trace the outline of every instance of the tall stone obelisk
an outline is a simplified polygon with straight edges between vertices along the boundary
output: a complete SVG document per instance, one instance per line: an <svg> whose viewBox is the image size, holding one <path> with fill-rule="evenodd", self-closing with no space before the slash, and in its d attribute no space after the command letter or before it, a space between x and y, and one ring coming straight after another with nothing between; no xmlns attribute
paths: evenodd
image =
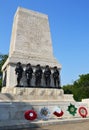
<svg viewBox="0 0 89 130"><path fill-rule="evenodd" d="M32 63L30 64L34 67L38 64L40 64L43 68L47 65L49 65L51 69L52 68L55 66L57 66L59 69L60 71L61 67L61 66L57 61L53 55L52 41L51 40L50 31L49 27L48 16L47 15L36 12L19 7L16 12L15 17L14 15L14 20L13 24L11 40L10 47L9 56L6 62L3 66L2 68L3 72L3 80L6 75L6 87L14 87L16 84L15 65L16 67L17 62L21 62L24 68L27 63Z"/></svg>

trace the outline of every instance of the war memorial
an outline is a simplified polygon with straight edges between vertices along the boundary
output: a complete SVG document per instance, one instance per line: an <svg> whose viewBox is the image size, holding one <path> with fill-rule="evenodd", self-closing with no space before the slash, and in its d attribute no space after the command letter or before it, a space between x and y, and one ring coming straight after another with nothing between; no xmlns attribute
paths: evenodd
<svg viewBox="0 0 89 130"><path fill-rule="evenodd" d="M89 116L88 112L89 110L89 106L88 99L84 100L81 102L77 102L73 99L73 95L71 94L64 94L64 92L62 88L61 87L61 79L60 77L61 65L56 59L53 54L53 51L50 31L48 19L48 16L44 14L26 9L19 7L18 8L15 14L13 23L11 41L10 45L9 56L2 68L3 74L3 85L2 90L0 94L0 128L4 126L5 126L5 130L7 128L13 130L15 125L16 128L22 128L33 127L36 125L40 125L53 124L65 121L70 121L75 120L75 121L87 119Z"/></svg>

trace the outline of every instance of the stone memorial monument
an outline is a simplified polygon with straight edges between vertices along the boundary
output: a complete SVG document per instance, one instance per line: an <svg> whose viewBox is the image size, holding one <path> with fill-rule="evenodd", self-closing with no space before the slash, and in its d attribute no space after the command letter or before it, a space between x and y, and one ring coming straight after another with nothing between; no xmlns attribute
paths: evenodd
<svg viewBox="0 0 89 130"><path fill-rule="evenodd" d="M32 93L33 91L35 96L37 93L38 97L40 94L38 93L44 93L42 94L46 96L47 92L50 98L51 91L55 96L57 95L54 94L64 93L63 92L62 88L59 92L57 90L47 89L47 90L44 88L60 88L60 84L56 85L55 84L54 80L55 80L53 76L54 68L56 66L59 72L59 82L60 80L60 75L61 65L58 63L53 54L53 51L51 38L49 24L47 15L36 12L19 7L16 12L15 16L14 17L12 32L10 47L9 56L2 68L3 74L3 84L2 93L9 93L17 95L20 93L24 93L23 92L25 88L25 94L28 95L27 93L31 91ZM26 68L28 64L31 64L32 70L31 80L29 85L26 73ZM39 64L42 72L41 77L36 78L36 70ZM50 72L50 77L47 78L44 74L49 75L48 72L49 74L48 70L45 74L45 69L48 65ZM18 70L18 65L21 64L22 68L23 69ZM34 89L38 87L42 88L44 89ZM34 98L34 96L33 95L33 100ZM17 65L17 70L16 68ZM37 98L38 99L41 97Z"/></svg>
<svg viewBox="0 0 89 130"><path fill-rule="evenodd" d="M10 47L9 56L2 68L3 74L3 85L2 90L0 96L0 101L5 103L1 104L0 111L0 120L5 121L5 125L8 119L11 125L11 121L16 121L20 120L27 123L27 117L31 118L37 118L37 120L43 119L51 119L49 118L56 119L55 115L58 116L56 112L53 112L54 108L57 108L60 112L59 116L62 115L65 117L71 117L68 112L67 109L72 106L76 114L76 107L78 107L82 104L86 106L87 108L87 104L81 103L76 103L73 98L72 94L69 95L64 93L60 86L60 75L61 65L58 63L53 54L53 51L51 38L49 24L47 15L26 9L19 7L16 12L13 23L12 33ZM34 115L33 110L38 114L34 116L32 115ZM30 110L31 113L28 114L27 110ZM74 104L75 105L70 105L70 103ZM76 115L77 118L80 115ZM60 105L61 109L58 108Z"/></svg>
<svg viewBox="0 0 89 130"><path fill-rule="evenodd" d="M61 65L58 63L53 54L53 51L51 37L48 19L48 16L44 14L37 12L29 10L19 7L16 12L15 14L13 23L11 40L10 47L9 56L2 68L3 74L3 84L2 93L8 93L12 95L14 100L19 100L19 95L21 95L22 100L30 100L28 99L35 100L41 100L39 99L46 100L54 100L54 99L59 101L68 100L66 99L74 101L73 100L72 95L67 95L67 99L62 89L58 89L60 88L60 75ZM27 65L31 65L32 72L29 71L27 74ZM29 77L29 73L31 73L31 79L27 78ZM40 72L41 76L35 76L39 74ZM56 73L57 77L55 78ZM20 70L19 68L20 65Z"/></svg>
<svg viewBox="0 0 89 130"><path fill-rule="evenodd" d="M58 63L53 54L52 42L51 39L49 26L48 17L47 15L36 12L21 8L18 8L16 13L14 17L14 21L13 24L11 40L10 47L9 56L7 60L2 69L3 71L3 79L5 75L5 71L7 74L6 83L6 87L14 87L16 84L16 76L14 71L16 66L17 62L21 62L23 66L23 68L25 68L26 64L31 63L31 64L35 71L35 66L38 64L40 64L43 69L47 65L49 65L52 70L54 66L57 66L60 72L61 67L62 66ZM53 86L52 83L51 85Z"/></svg>

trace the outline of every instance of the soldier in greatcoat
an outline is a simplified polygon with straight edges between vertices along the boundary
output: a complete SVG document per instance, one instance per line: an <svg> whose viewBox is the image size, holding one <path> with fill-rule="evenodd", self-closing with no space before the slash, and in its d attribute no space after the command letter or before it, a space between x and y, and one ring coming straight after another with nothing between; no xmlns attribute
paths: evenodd
<svg viewBox="0 0 89 130"><path fill-rule="evenodd" d="M21 86L20 83L22 77L23 71L23 70L22 66L20 62L19 61L16 65L15 72L17 76L17 85L15 86Z"/></svg>
<svg viewBox="0 0 89 130"><path fill-rule="evenodd" d="M46 65L44 72L44 77L46 86L50 86L51 78L51 69L50 71L49 65Z"/></svg>
<svg viewBox="0 0 89 130"><path fill-rule="evenodd" d="M35 84L36 86L40 86L41 84L42 74L42 70L40 65L39 63L36 67L35 74Z"/></svg>
<svg viewBox="0 0 89 130"><path fill-rule="evenodd" d="M27 86L31 86L31 82L33 71L32 67L30 63L29 62L26 66L25 74L26 76L27 82Z"/></svg>
<svg viewBox="0 0 89 130"><path fill-rule="evenodd" d="M59 71L56 65L53 70L53 74L54 84L55 87L60 87L60 86L59 73Z"/></svg>

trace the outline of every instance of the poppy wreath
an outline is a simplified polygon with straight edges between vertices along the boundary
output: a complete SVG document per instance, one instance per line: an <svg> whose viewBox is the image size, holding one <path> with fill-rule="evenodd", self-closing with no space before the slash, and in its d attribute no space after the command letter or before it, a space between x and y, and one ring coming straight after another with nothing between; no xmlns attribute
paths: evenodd
<svg viewBox="0 0 89 130"><path fill-rule="evenodd" d="M36 119L37 117L37 113L33 110L29 110L25 112L24 116L26 120L31 120L32 121Z"/></svg>
<svg viewBox="0 0 89 130"><path fill-rule="evenodd" d="M42 109L41 107L40 114L41 118L44 120L48 119L50 115L50 112L48 108L44 107Z"/></svg>
<svg viewBox="0 0 89 130"><path fill-rule="evenodd" d="M64 113L61 109L60 107L55 107L53 111L53 114L58 117L62 117Z"/></svg>
<svg viewBox="0 0 89 130"><path fill-rule="evenodd" d="M88 113L86 108L84 107L80 107L78 111L81 117L85 118L86 117Z"/></svg>

